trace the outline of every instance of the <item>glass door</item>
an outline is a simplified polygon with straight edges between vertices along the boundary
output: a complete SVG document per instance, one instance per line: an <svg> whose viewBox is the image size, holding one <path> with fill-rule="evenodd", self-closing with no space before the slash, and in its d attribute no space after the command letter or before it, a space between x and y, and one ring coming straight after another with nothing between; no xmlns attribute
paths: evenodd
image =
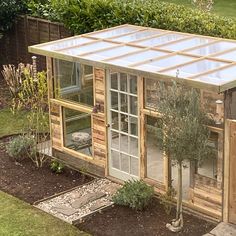
<svg viewBox="0 0 236 236"><path fill-rule="evenodd" d="M123 73L115 73L111 72L108 77L108 89L109 87L108 102L109 105L108 110L108 115L109 129L108 133L109 141L109 174L113 176L122 180L135 179L139 178L139 129L138 106L137 83L137 77Z"/></svg>

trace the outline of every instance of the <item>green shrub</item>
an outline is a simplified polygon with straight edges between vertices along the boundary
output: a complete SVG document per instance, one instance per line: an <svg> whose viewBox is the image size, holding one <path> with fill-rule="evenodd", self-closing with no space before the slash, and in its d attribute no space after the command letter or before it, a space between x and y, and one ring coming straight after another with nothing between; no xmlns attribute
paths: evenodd
<svg viewBox="0 0 236 236"><path fill-rule="evenodd" d="M125 183L122 188L121 187L113 197L114 204L128 206L133 209L138 210L142 210L146 207L153 196L154 195L154 191L153 187L149 186L141 180L130 180L126 182Z"/></svg>
<svg viewBox="0 0 236 236"><path fill-rule="evenodd" d="M18 161L19 161L25 158L33 155L36 151L36 144L34 139L32 136L20 135L12 139L6 147L7 152L9 155L11 157Z"/></svg>
<svg viewBox="0 0 236 236"><path fill-rule="evenodd" d="M64 164L63 164L60 162L56 160L52 160L50 165L50 169L54 172L58 174L63 172L64 168Z"/></svg>
<svg viewBox="0 0 236 236"><path fill-rule="evenodd" d="M236 39L236 22L235 20L219 16L215 14L208 13L198 10L179 5L163 2L156 0L92 0L51 0L52 8L58 15L58 19L69 29L74 33L79 34L127 23L163 29L192 33L228 38L232 38Z"/></svg>

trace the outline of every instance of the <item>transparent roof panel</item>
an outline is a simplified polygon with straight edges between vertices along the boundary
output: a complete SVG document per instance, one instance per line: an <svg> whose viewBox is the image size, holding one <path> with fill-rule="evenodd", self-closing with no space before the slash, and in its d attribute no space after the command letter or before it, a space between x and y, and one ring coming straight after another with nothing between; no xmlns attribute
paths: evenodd
<svg viewBox="0 0 236 236"><path fill-rule="evenodd" d="M125 25L126 26L119 27L105 31L90 33L89 36L92 36L97 38L101 38L101 39L113 37L128 33L130 33L138 30L139 28L135 26Z"/></svg>
<svg viewBox="0 0 236 236"><path fill-rule="evenodd" d="M110 63L118 65L128 65L136 63L154 58L160 57L168 54L168 53L160 51L154 50L146 50L148 51L144 51L133 54L128 56L128 55L118 59L109 60L109 64Z"/></svg>
<svg viewBox="0 0 236 236"><path fill-rule="evenodd" d="M66 54L75 55L80 55L86 53L92 52L92 54L95 50L99 50L108 48L113 46L117 46L117 44L109 42L102 41L98 41L100 42L97 42L89 44L86 45L73 48L66 49L59 51Z"/></svg>
<svg viewBox="0 0 236 236"><path fill-rule="evenodd" d="M157 45L165 44L169 42L177 40L188 36L181 34L170 33L170 34L165 35L149 39L138 42L135 42L135 44L148 47L159 46Z"/></svg>
<svg viewBox="0 0 236 236"><path fill-rule="evenodd" d="M53 42L50 43L45 45L42 45L41 48L47 50L59 50L64 49L70 47L80 46L80 45L94 41L95 41L94 39L79 37L73 37L65 40L65 39L58 41L56 44Z"/></svg>
<svg viewBox="0 0 236 236"><path fill-rule="evenodd" d="M142 39L150 36L157 35L161 33L163 33L163 31L157 30L143 30L145 31L141 31L133 33L128 35L117 37L112 39L113 41L122 42L130 42Z"/></svg>
<svg viewBox="0 0 236 236"><path fill-rule="evenodd" d="M229 52L225 53L215 56L213 57L225 60L236 61L236 49L234 50L233 50Z"/></svg>
<svg viewBox="0 0 236 236"><path fill-rule="evenodd" d="M138 47L126 46L120 46L112 49L108 49L103 51L101 51L94 53L88 54L82 57L89 58L95 60L102 60L113 57L117 57L125 54L141 50L142 49Z"/></svg>
<svg viewBox="0 0 236 236"><path fill-rule="evenodd" d="M187 51L189 53L201 56L206 56L217 53L227 50L231 48L236 47L236 43L225 41L220 41L222 42L217 42L207 46L205 46L195 49Z"/></svg>
<svg viewBox="0 0 236 236"><path fill-rule="evenodd" d="M177 67L173 69L167 70L161 73L163 73L172 76L176 76L176 72L178 75L178 77L183 78L187 78L195 75L196 74L202 73L210 70L224 66L228 64L229 63L227 63L216 61L206 59L202 59L204 60L197 61L183 66Z"/></svg>
<svg viewBox="0 0 236 236"><path fill-rule="evenodd" d="M236 76L235 72L236 70L236 66L232 66L214 72L197 78L197 80L207 83L220 84L224 84L228 82L236 80Z"/></svg>
<svg viewBox="0 0 236 236"><path fill-rule="evenodd" d="M214 41L214 40L210 38L198 37L194 37L196 38L187 39L176 43L172 43L164 46L162 46L159 48L175 51L180 51L194 47L198 46Z"/></svg>
<svg viewBox="0 0 236 236"><path fill-rule="evenodd" d="M150 61L137 66L136 67L136 68L147 71L156 72L161 70L167 67L169 67L184 63L188 62L195 59L195 58L189 56L179 55L174 55L165 58L153 61L150 60Z"/></svg>

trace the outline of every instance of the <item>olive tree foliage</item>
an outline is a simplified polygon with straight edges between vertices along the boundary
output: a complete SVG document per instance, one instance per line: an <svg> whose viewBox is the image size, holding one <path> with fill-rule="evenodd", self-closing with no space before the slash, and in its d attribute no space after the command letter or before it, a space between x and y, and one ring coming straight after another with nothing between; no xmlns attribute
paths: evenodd
<svg viewBox="0 0 236 236"><path fill-rule="evenodd" d="M0 38L3 33L11 28L14 22L14 21L19 14L27 12L27 0L1 0L0 3Z"/></svg>
<svg viewBox="0 0 236 236"><path fill-rule="evenodd" d="M214 4L214 0L191 0L193 5L200 9L201 10L206 12L210 12L212 9Z"/></svg>
<svg viewBox="0 0 236 236"><path fill-rule="evenodd" d="M162 148L170 159L172 164L175 164L178 168L177 204L176 219L173 220L171 224L167 224L167 227L172 231L177 232L181 230L183 226L182 203L182 171L185 161L197 161L199 162L203 159L212 156L213 152L212 148L208 146L208 141L210 133L206 125L209 121L207 114L201 106L199 94L196 89L187 89L183 86L173 82L173 85L168 87L163 84L159 84L158 92L159 96L158 110L162 115L163 129Z"/></svg>

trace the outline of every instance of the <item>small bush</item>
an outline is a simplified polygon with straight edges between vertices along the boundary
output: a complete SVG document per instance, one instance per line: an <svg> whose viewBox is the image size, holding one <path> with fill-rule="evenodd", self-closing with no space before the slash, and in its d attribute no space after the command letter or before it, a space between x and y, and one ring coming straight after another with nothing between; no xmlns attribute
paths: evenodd
<svg viewBox="0 0 236 236"><path fill-rule="evenodd" d="M130 180L126 182L125 183L122 188L121 187L113 197L114 204L128 206L133 209L138 210L142 210L146 207L153 196L154 195L154 191L153 187L149 186L145 183L143 181L137 180Z"/></svg>
<svg viewBox="0 0 236 236"><path fill-rule="evenodd" d="M11 157L18 161L19 161L25 158L26 157L32 156L36 151L36 144L34 138L31 136L20 135L12 139L8 145L6 146L7 152L9 155Z"/></svg>
<svg viewBox="0 0 236 236"><path fill-rule="evenodd" d="M50 170L51 168L52 172L54 172L58 174L62 173L64 169L64 164L63 164L56 160L52 160L50 166Z"/></svg>

